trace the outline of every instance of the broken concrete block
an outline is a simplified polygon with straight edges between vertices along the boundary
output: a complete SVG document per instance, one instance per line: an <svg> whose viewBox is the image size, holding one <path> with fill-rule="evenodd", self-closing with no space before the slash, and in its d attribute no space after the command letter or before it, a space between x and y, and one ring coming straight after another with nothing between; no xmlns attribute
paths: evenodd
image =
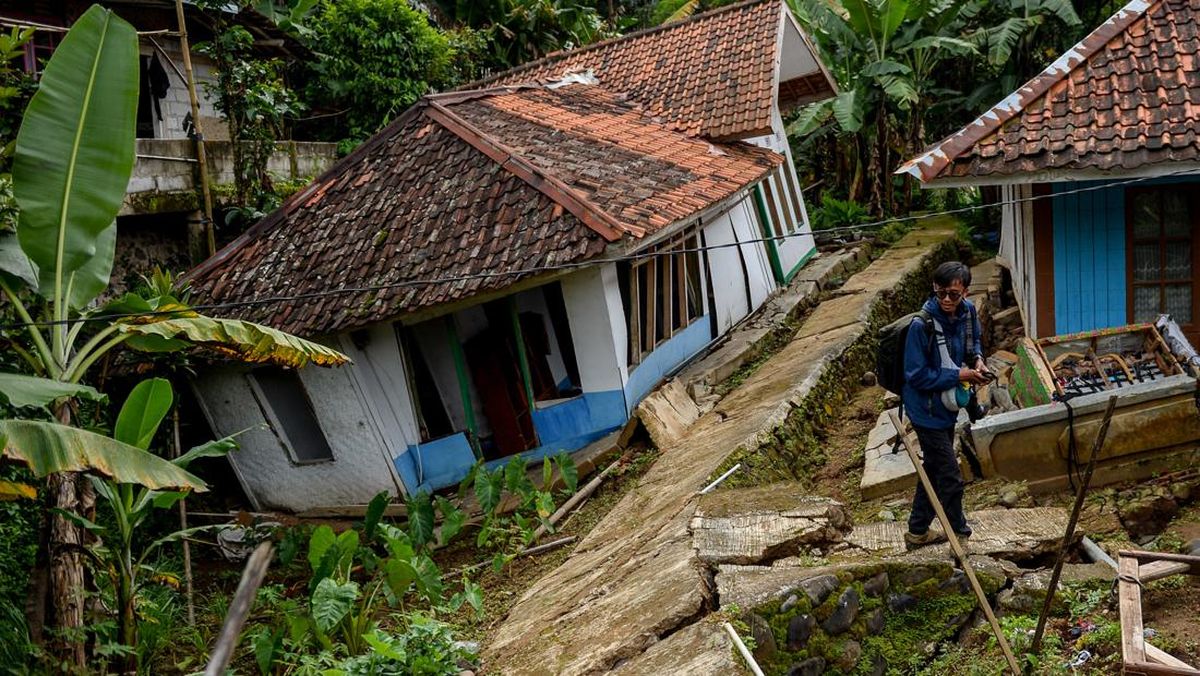
<svg viewBox="0 0 1200 676"><path fill-rule="evenodd" d="M700 621L682 629L663 640L653 644L641 654L617 665L613 672L617 674L654 674L677 673L700 674L723 674L742 673L742 662L730 637L720 624L714 622Z"/></svg>
<svg viewBox="0 0 1200 676"><path fill-rule="evenodd" d="M679 379L673 379L645 398L636 409L636 414L646 428L655 444L660 448L665 448L677 442L700 416L699 410Z"/></svg>
<svg viewBox="0 0 1200 676"><path fill-rule="evenodd" d="M813 607L823 604L829 596L839 585L837 577L833 575L820 575L801 582L799 587L808 597Z"/></svg>
<svg viewBox="0 0 1200 676"><path fill-rule="evenodd" d="M747 489L719 491L701 496L695 515L691 521L693 540L700 560L711 563L753 564L797 553L801 546L820 546L840 542L850 526L849 517L841 504L827 498L803 495L796 484L779 483Z"/></svg>

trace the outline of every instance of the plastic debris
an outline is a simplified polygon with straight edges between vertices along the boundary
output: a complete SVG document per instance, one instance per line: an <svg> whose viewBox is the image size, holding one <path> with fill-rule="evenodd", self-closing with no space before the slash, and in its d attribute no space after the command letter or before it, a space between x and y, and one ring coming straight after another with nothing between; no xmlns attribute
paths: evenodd
<svg viewBox="0 0 1200 676"><path fill-rule="evenodd" d="M1071 668L1077 668L1083 665L1092 658L1092 653L1086 649L1079 652L1067 666Z"/></svg>
<svg viewBox="0 0 1200 676"><path fill-rule="evenodd" d="M1157 636L1157 632L1152 628L1146 627L1143 631L1143 637L1146 639L1152 639Z"/></svg>

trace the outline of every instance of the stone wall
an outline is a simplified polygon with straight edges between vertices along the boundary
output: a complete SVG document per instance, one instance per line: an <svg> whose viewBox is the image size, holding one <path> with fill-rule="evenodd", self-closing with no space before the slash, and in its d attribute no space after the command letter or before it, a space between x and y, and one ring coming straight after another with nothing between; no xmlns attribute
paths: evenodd
<svg viewBox="0 0 1200 676"><path fill-rule="evenodd" d="M198 183L194 143L188 139L138 139L137 144L137 160L119 216L194 210L199 208ZM268 170L273 176L291 181L306 180L320 174L336 160L336 143L279 142L268 164ZM220 192L222 186L232 186L234 179L232 142L226 141L208 141L205 146L210 179L215 192Z"/></svg>

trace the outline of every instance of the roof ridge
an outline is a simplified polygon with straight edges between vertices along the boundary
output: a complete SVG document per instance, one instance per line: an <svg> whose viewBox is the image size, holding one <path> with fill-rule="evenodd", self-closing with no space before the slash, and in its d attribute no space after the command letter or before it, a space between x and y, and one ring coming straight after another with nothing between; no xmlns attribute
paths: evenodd
<svg viewBox="0 0 1200 676"><path fill-rule="evenodd" d="M490 158L504 169L522 180L573 215L588 227L610 242L619 240L623 232L639 237L646 233L643 228L621 222L589 200L578 195L559 179L520 156L516 151L484 133L437 101L430 100L426 115L470 145Z"/></svg>
<svg viewBox="0 0 1200 676"><path fill-rule="evenodd" d="M531 70L567 57L588 52L622 42L631 41L638 38L692 24L724 13L742 9L749 6L771 2L782 5L785 0L742 0L742 1L720 7L697 14L678 21L660 24L585 45L572 49L557 50L542 57L474 81L457 88L453 91L472 89L486 89L483 85L527 71Z"/></svg>
<svg viewBox="0 0 1200 676"><path fill-rule="evenodd" d="M925 151L901 165L893 174L909 174L924 183L934 180L961 154L1023 112L1028 105L1045 95L1055 84L1067 78L1114 38L1127 30L1151 8L1160 4L1166 0L1130 0L1127 4L1099 25L1040 72L962 128L944 138Z"/></svg>

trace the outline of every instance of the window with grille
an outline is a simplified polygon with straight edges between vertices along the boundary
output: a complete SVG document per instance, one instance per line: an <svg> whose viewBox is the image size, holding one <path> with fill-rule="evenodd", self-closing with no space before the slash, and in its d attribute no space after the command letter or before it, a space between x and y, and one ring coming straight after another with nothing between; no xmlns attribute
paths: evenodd
<svg viewBox="0 0 1200 676"><path fill-rule="evenodd" d="M1128 258L1129 314L1133 322L1153 322L1160 313L1167 313L1180 324L1193 324L1195 312L1195 254L1192 238L1196 212L1189 195L1182 186L1165 187L1128 191L1128 218L1129 250Z"/></svg>
<svg viewBox="0 0 1200 676"><path fill-rule="evenodd" d="M803 213L800 206L797 190L788 190L789 183L795 185L794 176L789 166L781 166L771 173L761 184L762 193L768 215L768 236L782 239L799 230Z"/></svg>
<svg viewBox="0 0 1200 676"><path fill-rule="evenodd" d="M645 253L651 254L632 263L628 268L626 288L622 295L626 308L629 342L628 359L630 365L638 364L658 346L702 316L703 311L697 235L693 232L677 236Z"/></svg>

